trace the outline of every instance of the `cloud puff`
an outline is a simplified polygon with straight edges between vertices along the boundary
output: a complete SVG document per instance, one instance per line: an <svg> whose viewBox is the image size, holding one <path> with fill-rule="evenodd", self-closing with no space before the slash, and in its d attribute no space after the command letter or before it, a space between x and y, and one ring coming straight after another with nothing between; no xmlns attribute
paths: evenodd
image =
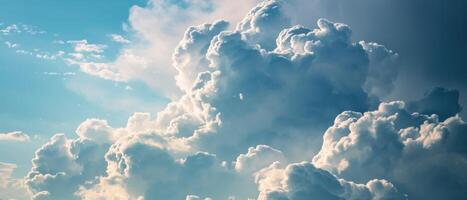
<svg viewBox="0 0 467 200"><path fill-rule="evenodd" d="M284 163L286 159L282 152L266 145L259 145L254 148L251 146L246 154L240 154L237 158L235 164L235 168L237 171L251 173L263 168L269 165L274 162L278 161Z"/></svg>
<svg viewBox="0 0 467 200"><path fill-rule="evenodd" d="M11 132L5 133L0 133L0 141L11 141L26 142L30 140L30 137L26 134L20 131L15 131Z"/></svg>
<svg viewBox="0 0 467 200"><path fill-rule="evenodd" d="M82 184L93 180L97 177L105 174L107 164L105 161L104 156L112 142L110 134L117 131L112 130L105 121L99 120L91 119L82 123L77 130L79 138L75 139L68 139L65 135L61 134L54 135L49 142L36 151L35 156L32 161L32 167L25 179L27 185L29 189L34 195L33 199L78 199L74 194Z"/></svg>
<svg viewBox="0 0 467 200"><path fill-rule="evenodd" d="M262 48L268 50L273 50L275 47L275 41L280 31L281 31L285 28L289 27L291 23L289 17L284 14L283 7L283 1L264 1L260 3L249 12L237 26L236 30L241 32L244 39L254 45L258 45Z"/></svg>
<svg viewBox="0 0 467 200"><path fill-rule="evenodd" d="M335 115L347 109L364 111L379 101L372 95L378 91L388 91L392 87L381 87L383 81L390 85L396 73L392 73L393 69L388 69L391 73L377 74L378 68L390 68L389 61L395 59L395 54L380 45L362 42L356 43L351 41L351 32L348 26L322 19L318 23L318 29L312 30L300 26L296 26L282 30L277 37L277 48L273 51L268 51L260 46L251 45L256 39L249 40L241 30L222 32L213 38L205 54L210 67L207 72L200 72L192 92L198 91L209 97L204 100L220 113L222 124L217 132L226 138L217 137L201 144L205 149L214 144L223 147L225 152L217 152L221 155L227 154L234 155L239 152L228 152L229 148L238 149L239 143L244 148L260 143L273 145L285 150L285 144L275 144L280 136L280 132L286 132L288 138L280 138L286 143L299 138L297 144L304 142L303 146L316 146L301 138L304 131L319 133L325 129L322 125L329 123ZM279 12L280 2L268 1L254 9L263 12ZM270 37L260 32L254 38ZM276 18L271 14L263 14L262 18ZM378 82L381 76L385 78L378 84L368 84L368 82ZM198 66L195 61L192 66ZM215 143L226 142L221 145Z"/></svg>
<svg viewBox="0 0 467 200"><path fill-rule="evenodd" d="M370 65L367 78L363 86L366 92L372 95L379 97L385 97L392 91L394 87L394 83L397 77L399 69L399 55L391 50L382 45L376 43L370 42L366 42L362 41L358 43L364 48L368 55Z"/></svg>
<svg viewBox="0 0 467 200"><path fill-rule="evenodd" d="M280 168L280 164L276 163L260 171L256 176L256 182L258 183L260 192L258 200L294 200L317 199L336 200L340 199L353 200L368 200L397 199L406 199L404 195L399 192L392 184L385 180L371 180L365 184L358 184L341 179L339 179L327 171L317 168L312 164L308 162L302 162L289 165L284 169Z"/></svg>
<svg viewBox="0 0 467 200"><path fill-rule="evenodd" d="M178 159L160 144L141 140L134 137L128 142L122 142L114 144L110 149L106 156L108 164L107 173L108 177L102 177L96 185L88 188L83 188L77 193L84 199L91 199L102 198L107 199L115 195L113 188L120 188L119 192L123 193L128 199L136 199L144 197L146 199L182 199L191 194L195 194L203 196L209 196L218 199L226 199L230 191L237 191L236 187L241 187L240 184L235 186L236 180L235 171L228 169L230 168L218 160L215 155L200 152ZM193 195L189 198L195 198Z"/></svg>
<svg viewBox="0 0 467 200"><path fill-rule="evenodd" d="M116 141L118 137L124 134L124 130L116 130L109 126L107 122L108 121L97 119L88 119L86 120L80 124L76 131L76 134L82 139L86 139L91 140L98 143L104 143L111 144L115 141Z"/></svg>
<svg viewBox="0 0 467 200"><path fill-rule="evenodd" d="M219 21L212 24L204 24L197 26L189 27L186 31L182 39L175 50L172 57L174 66L177 70L178 73L175 78L177 82L177 86L181 89L188 92L191 90L200 72L209 71L209 64L205 56L206 51L210 44L212 38L221 32L226 30L229 24L225 21Z"/></svg>
<svg viewBox="0 0 467 200"><path fill-rule="evenodd" d="M441 122L435 114L430 116L417 113L409 113L402 102L381 103L378 110L363 113L353 112L345 112L337 116L333 125L325 133L322 149L313 159L313 163L318 167L329 170L345 178L358 181L367 181L373 178L384 178L394 183L412 199L438 199L442 198L455 199L461 199L465 195L463 191L466 186L467 175L463 169L467 166L466 158L467 152L463 145L467 140L467 124L456 115Z"/></svg>

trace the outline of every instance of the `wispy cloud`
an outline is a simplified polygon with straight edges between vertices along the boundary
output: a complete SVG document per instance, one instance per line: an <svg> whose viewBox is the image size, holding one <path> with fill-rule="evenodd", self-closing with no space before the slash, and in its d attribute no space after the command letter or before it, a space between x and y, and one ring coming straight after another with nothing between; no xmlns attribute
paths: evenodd
<svg viewBox="0 0 467 200"><path fill-rule="evenodd" d="M18 44L7 41L5 42L4 42L7 47L10 48L17 48L19 45Z"/></svg>
<svg viewBox="0 0 467 200"><path fill-rule="evenodd" d="M36 53L35 56L36 58L48 60L54 60L58 59L58 58L63 56L66 53L63 51L58 51L57 53L53 54L47 53L49 52Z"/></svg>
<svg viewBox="0 0 467 200"><path fill-rule="evenodd" d="M0 162L0 199L30 199L30 193L27 189L25 184L22 179L12 178L13 171L17 168L17 164L10 163Z"/></svg>
<svg viewBox="0 0 467 200"><path fill-rule="evenodd" d="M123 44L128 44L132 42L130 41L121 35L115 34L110 34L109 37L110 37L112 41Z"/></svg>
<svg viewBox="0 0 467 200"><path fill-rule="evenodd" d="M0 30L0 34L5 35L9 35L17 33L26 33L32 35L44 34L47 32L45 31L40 29L35 26L26 24L24 24L18 23L20 24L11 24L1 29Z"/></svg>
<svg viewBox="0 0 467 200"><path fill-rule="evenodd" d="M45 72L42 74L50 76L73 76L77 74L74 72Z"/></svg>
<svg viewBox="0 0 467 200"><path fill-rule="evenodd" d="M0 162L0 187L6 187L6 186L8 183L8 179L11 175L13 171L17 166L14 164L10 163L6 163Z"/></svg>
<svg viewBox="0 0 467 200"><path fill-rule="evenodd" d="M65 40L54 34L54 39L50 41L50 43L57 46L59 50L52 51L47 50L43 47L33 48L28 48L16 43L9 41L5 41L4 44L11 49L15 49L16 53L29 56L43 60L57 60L62 61L66 64L72 66L79 66L81 71L87 74L108 80L117 81L119 82L128 80L128 74L122 75L120 68L121 68L117 61L103 61L106 57L105 50L108 46L105 44L90 43L87 39L71 40ZM19 24L4 25L3 29L0 24L0 34L7 35L15 33L27 33L31 35L44 34L48 32L43 31L34 26L22 24L18 23ZM123 44L128 44L132 42L124 37L124 36L116 34L109 34L108 36L112 41ZM142 67L146 67L146 63L137 57L127 52L125 54L126 56L121 56L119 57L126 58L135 63ZM56 75L53 73L44 73L48 75ZM122 64L130 64L129 61Z"/></svg>
<svg viewBox="0 0 467 200"><path fill-rule="evenodd" d="M21 31L16 24L11 24L13 25L10 25L2 29L0 29L0 33L4 35L8 35L12 33L20 33Z"/></svg>
<svg viewBox="0 0 467 200"><path fill-rule="evenodd" d="M72 44L75 51L78 52L90 52L99 53L103 53L105 48L107 47L106 45L98 44L94 44L88 43L88 41L84 39L85 40L75 40L67 41L67 43Z"/></svg>

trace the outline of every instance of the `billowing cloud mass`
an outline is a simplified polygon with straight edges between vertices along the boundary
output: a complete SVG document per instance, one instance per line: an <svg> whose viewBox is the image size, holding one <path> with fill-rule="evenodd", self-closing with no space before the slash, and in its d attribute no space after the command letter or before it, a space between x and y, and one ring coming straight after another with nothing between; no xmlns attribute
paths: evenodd
<svg viewBox="0 0 467 200"><path fill-rule="evenodd" d="M32 168L26 178L26 183L36 199L249 199L301 200L310 199L366 199L370 200L397 199L462 199L466 179L466 152L463 144L466 140L466 125L459 116L458 95L455 91L436 89L423 99L405 104L399 101L381 104L380 99L392 91L398 70L398 54L378 43L353 40L351 27L319 18L316 27L309 28L295 24L286 11L288 1L271 0L260 2L234 27L231 22L215 20L188 28L171 55L153 53L155 57L169 59L174 67L160 73L176 82L174 86L182 93L157 114L136 113L128 119L126 127L113 128L105 120L87 119L75 130L78 137L72 140L59 133L36 152ZM175 6L164 1L155 1L147 8L133 7L130 19L133 27L141 30L141 36L152 42L167 42L160 30L148 31L147 26L154 23L171 23L173 18L184 24L194 21L184 19L195 14L180 12L183 7L194 7L192 13L211 12L209 1L179 1ZM114 69L147 75L147 79L156 79L143 69L127 67ZM145 15L158 22L137 21ZM144 63L154 65L155 60Z"/></svg>
<svg viewBox="0 0 467 200"><path fill-rule="evenodd" d="M333 125L326 131L321 151L313 158L313 162L316 166L330 171L342 177L357 181L367 181L377 177L389 180L396 185L412 199L460 199L465 198L465 189L467 185L467 174L464 170L467 166L467 152L464 144L467 140L467 124L458 116L453 116L441 122L437 115L425 115L417 113L409 113L405 107L404 102L381 103L378 110L362 113L347 111L337 116Z"/></svg>
<svg viewBox="0 0 467 200"><path fill-rule="evenodd" d="M339 179L327 171L317 168L312 164L307 162L297 163L289 165L284 169L280 167L280 163L276 162L269 167L262 170L256 175L256 182L258 183L260 192L258 200L294 200L317 199L336 200L340 199L355 200L377 200L386 199L401 200L406 199L405 195L401 194L391 183L385 180L378 180L374 179L365 184L358 184L341 179Z"/></svg>
<svg viewBox="0 0 467 200"><path fill-rule="evenodd" d="M257 0L218 1L204 0L148 0L145 6L134 6L130 9L128 23L125 24L126 29L133 34L135 39L130 43L115 35L110 36L115 41L127 44L118 54L116 59L110 61L98 60L89 60L86 62L73 62L69 64L78 65L82 71L91 75L114 81L127 81L136 80L145 82L147 85L168 97L176 99L183 95L183 91L178 87L179 81L173 78L179 73L172 65L172 61L171 56L179 41L187 27L209 21L213 22L219 19L225 19L234 21L238 21L248 10L256 4Z"/></svg>
<svg viewBox="0 0 467 200"><path fill-rule="evenodd" d="M20 131L14 131L12 132L4 133L0 133L0 141L12 141L25 142L30 140L30 136Z"/></svg>
<svg viewBox="0 0 467 200"><path fill-rule="evenodd" d="M80 139L72 140L67 139L64 135L55 135L50 142L46 144L36 152L36 157L32 160L33 166L26 178L26 183L34 195L33 199L74 199L73 194L81 184L91 180L96 176L105 174L106 165L103 158L108 147L98 145L92 141Z"/></svg>

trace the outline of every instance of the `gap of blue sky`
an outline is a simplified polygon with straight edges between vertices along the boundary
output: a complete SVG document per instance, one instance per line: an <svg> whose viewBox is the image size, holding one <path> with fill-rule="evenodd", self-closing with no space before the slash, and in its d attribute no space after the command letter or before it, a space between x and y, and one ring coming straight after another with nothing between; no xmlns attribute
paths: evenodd
<svg viewBox="0 0 467 200"><path fill-rule="evenodd" d="M144 83L136 81L125 83L119 83L90 76L80 72L78 67L69 65L60 58L55 58L61 51L65 54L71 52L73 48L65 42L79 40L86 40L90 43L101 43L107 46L103 55L108 61L114 58L123 44L111 40L111 34L122 35L129 35L125 28L131 6L147 4L144 0L113 1L109 0L95 1L91 0L77 1L39 1L17 0L13 1L4 1L0 7L0 29L4 30L12 26L19 30L12 30L8 33L0 34L0 102L0 133L15 131L22 131L36 137L27 144L23 144L0 141L0 152L8 152L14 150L14 154L6 153L0 153L0 161L18 164L18 169L14 171L14 175L18 177L23 176L30 167L30 159L36 149L55 133L64 133L73 137L76 127L84 120L88 118L103 118L108 120L111 125L123 126L130 115L138 111L158 111L168 100L149 88Z"/></svg>

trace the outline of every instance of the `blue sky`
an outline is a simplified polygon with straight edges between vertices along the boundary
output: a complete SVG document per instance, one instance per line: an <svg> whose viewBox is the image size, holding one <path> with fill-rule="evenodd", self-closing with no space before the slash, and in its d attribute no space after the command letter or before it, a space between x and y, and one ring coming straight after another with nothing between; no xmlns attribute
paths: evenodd
<svg viewBox="0 0 467 200"><path fill-rule="evenodd" d="M467 122L467 104L466 63L463 49L467 44L467 2L463 0L441 1L433 0L183 0L13 0L0 3L0 199L68 200L91 199L171 200L252 199L264 200L339 199L385 199L408 200L466 199L467 182Z"/></svg>
<svg viewBox="0 0 467 200"><path fill-rule="evenodd" d="M15 52L20 49L29 52L54 54L59 51L71 51L71 48L55 41L81 40L85 39L89 41L108 45L104 55L109 59L113 59L121 48L121 44L111 41L108 34L127 34L123 28L128 18L130 6L146 4L143 0L126 1L51 1L47 2L20 0L2 2L0 9L0 21L2 29L14 24L20 27L26 26L36 33L29 33L25 31L0 36L0 70L1 82L0 86L2 103L0 105L1 132L21 131L39 137L28 144L13 143L1 141L0 152L7 152L16 148L15 155L0 153L0 161L5 162L18 163L18 170L14 172L19 176L23 176L30 166L30 159L36 149L55 133L64 133L72 135L79 124L87 118L103 118L108 120L112 125L123 126L130 115L137 111L155 111L168 101L149 88L144 84L137 81L129 83L120 83L104 80L81 73L78 67L69 65L60 59L51 60L41 59L31 55ZM126 107L122 105L118 109L108 106L116 99L131 99L132 103ZM99 96L88 96L83 91L92 92L106 91ZM15 48L8 48L7 42L19 46ZM140 107L134 107L133 104L140 104Z"/></svg>

